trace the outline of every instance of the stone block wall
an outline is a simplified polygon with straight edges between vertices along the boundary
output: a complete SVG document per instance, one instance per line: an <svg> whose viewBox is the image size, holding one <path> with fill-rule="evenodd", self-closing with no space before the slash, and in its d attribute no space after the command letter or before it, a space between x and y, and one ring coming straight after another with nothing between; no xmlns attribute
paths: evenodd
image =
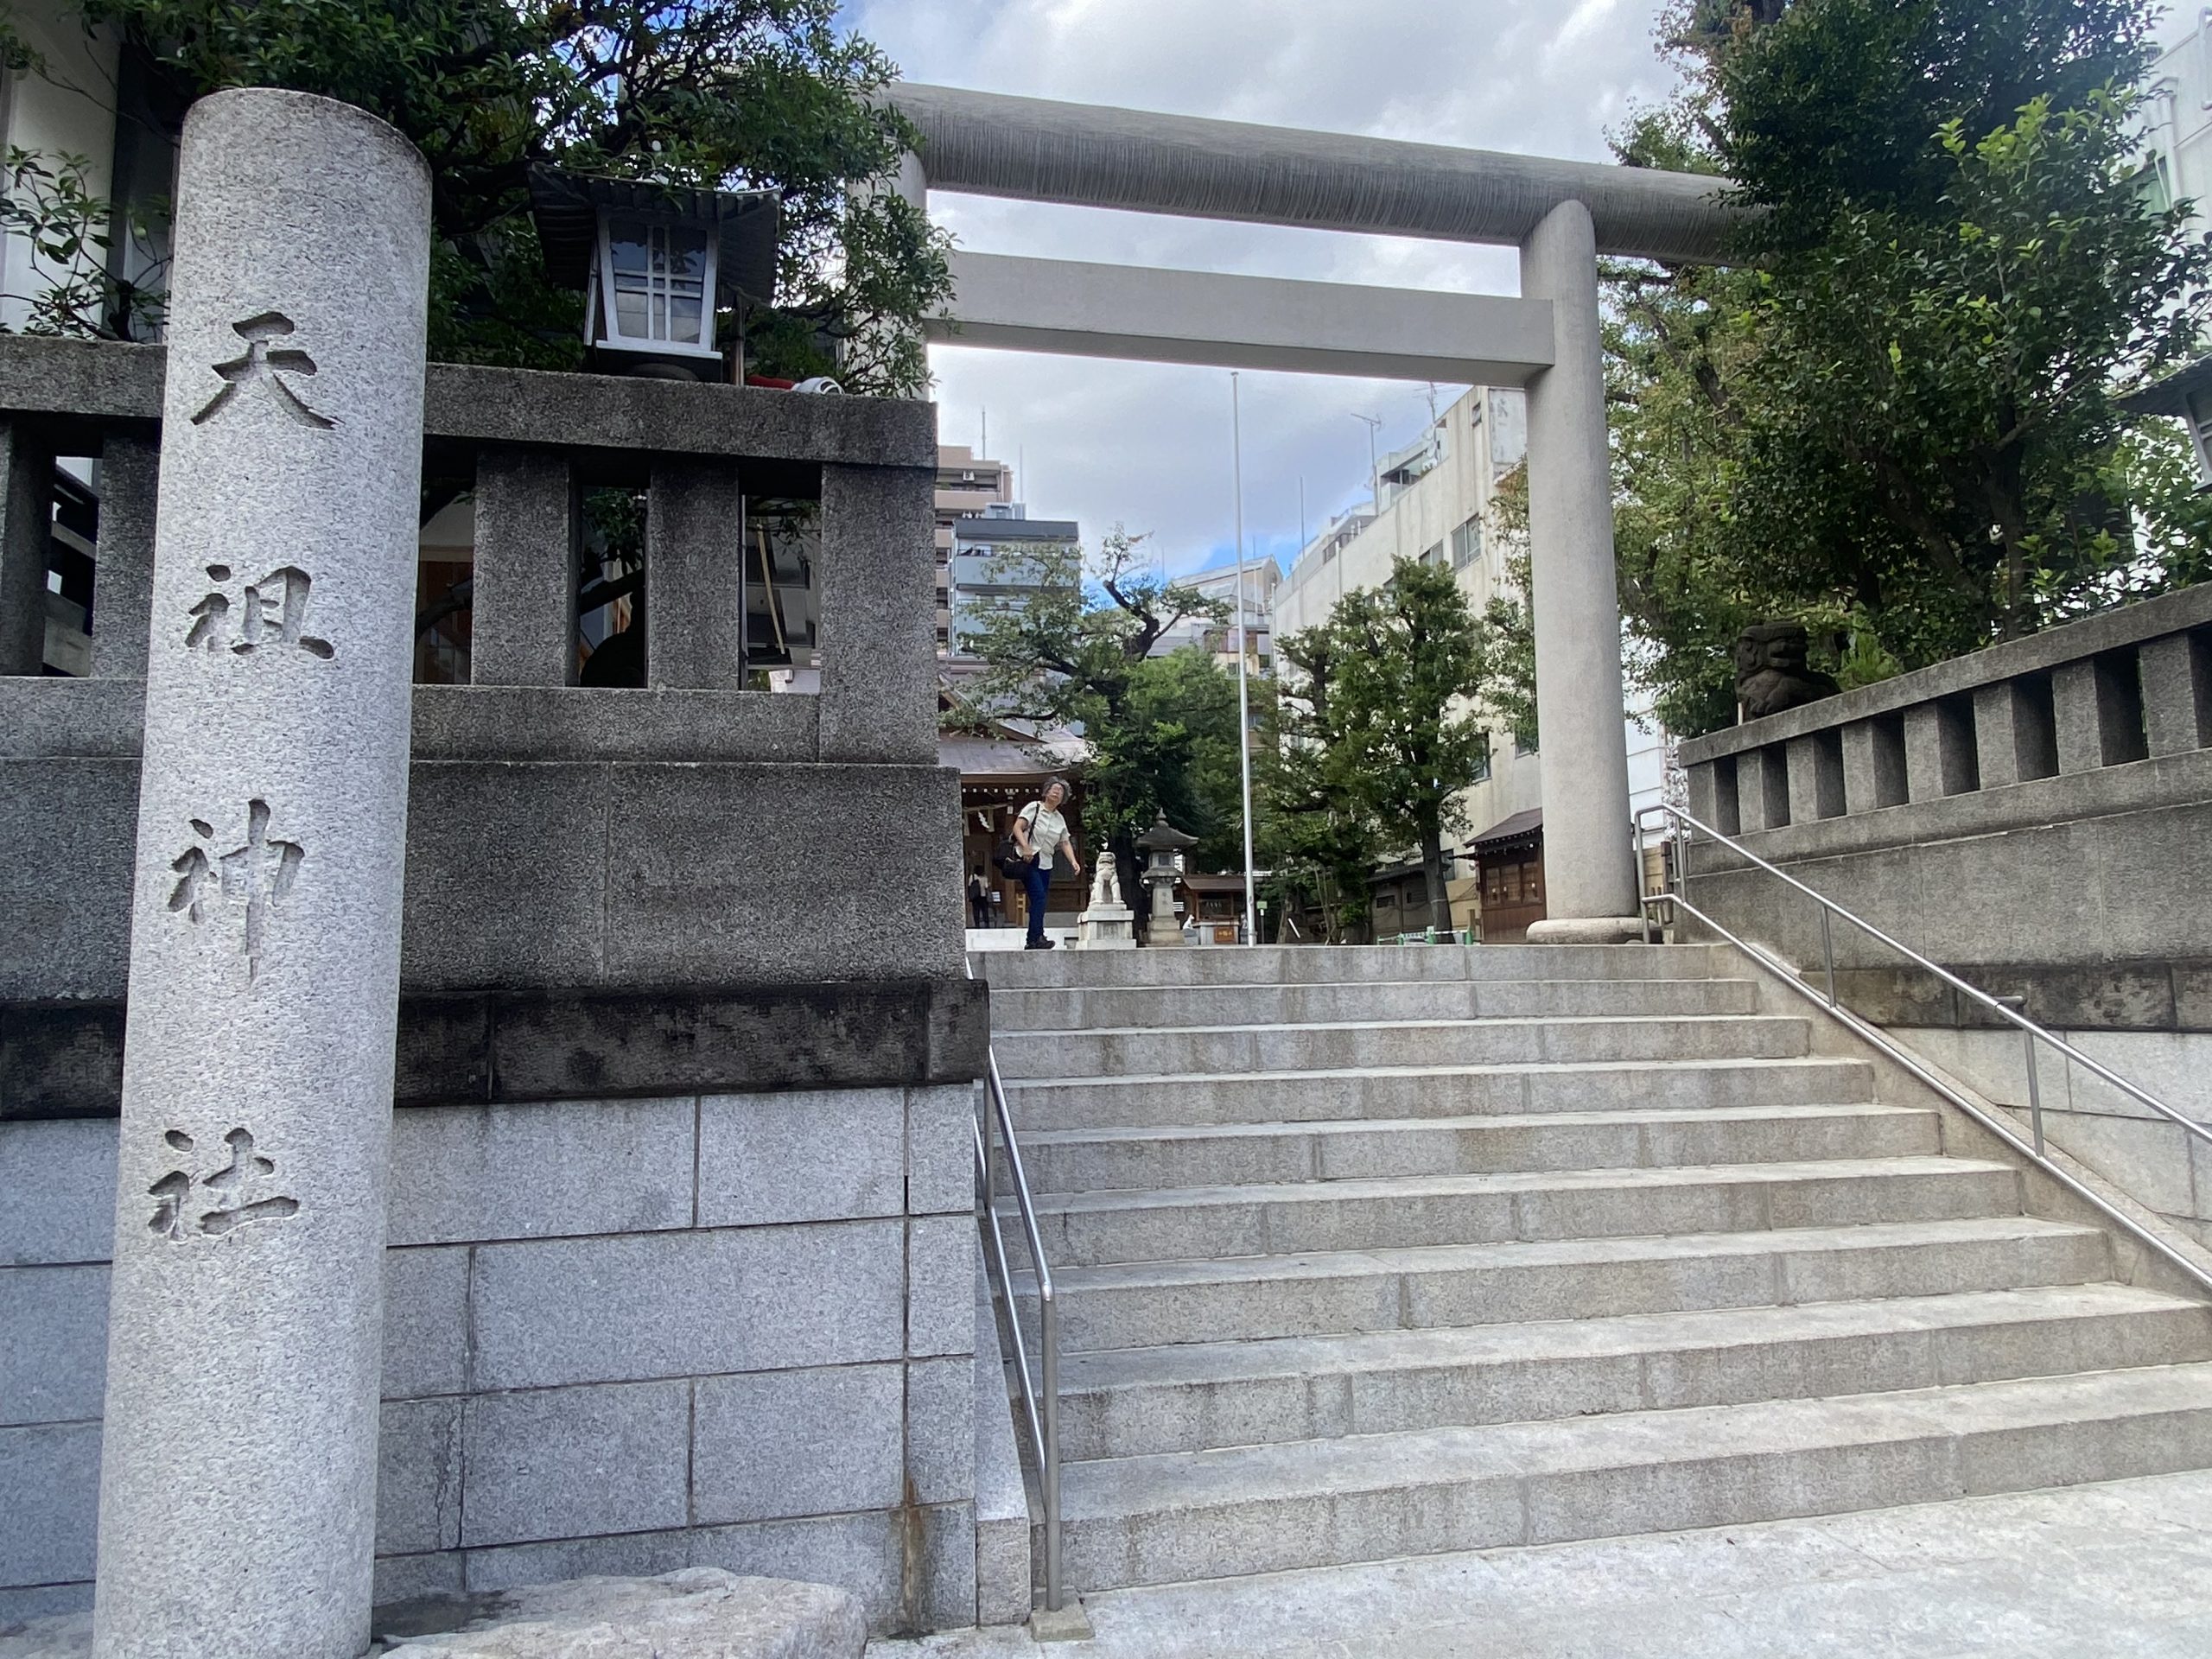
<svg viewBox="0 0 2212 1659"><path fill-rule="evenodd" d="M599 1573L658 1573L692 1564L836 1581L861 1595L878 1630L962 1626L977 1620L976 1258L969 1085L952 1084L408 1109L395 1118L378 1534L379 1601ZM111 1121L81 1119L0 1122L0 1163L35 1200L0 1207L0 1619L89 1605L115 1165ZM220 1456L222 1425L209 1424L208 1455Z"/></svg>

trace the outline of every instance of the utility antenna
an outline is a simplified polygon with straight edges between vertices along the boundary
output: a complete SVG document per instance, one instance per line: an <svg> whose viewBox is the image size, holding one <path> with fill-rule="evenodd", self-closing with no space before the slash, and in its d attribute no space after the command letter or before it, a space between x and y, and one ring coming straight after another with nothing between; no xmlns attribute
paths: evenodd
<svg viewBox="0 0 2212 1659"><path fill-rule="evenodd" d="M1382 422L1379 417L1352 411L1351 417L1367 425L1370 453L1370 485L1374 514L1379 518L1382 508L1379 486L1379 464L1376 453L1376 433Z"/></svg>

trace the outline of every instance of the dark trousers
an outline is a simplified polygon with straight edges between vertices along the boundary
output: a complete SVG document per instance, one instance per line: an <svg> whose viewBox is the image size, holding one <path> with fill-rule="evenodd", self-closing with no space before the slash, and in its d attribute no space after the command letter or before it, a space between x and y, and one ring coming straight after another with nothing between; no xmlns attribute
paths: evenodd
<svg viewBox="0 0 2212 1659"><path fill-rule="evenodd" d="M1038 861L1033 860L1025 868L1023 876L1028 910L1027 940L1032 943L1041 942L1045 937L1045 918L1052 872L1039 868Z"/></svg>
<svg viewBox="0 0 2212 1659"><path fill-rule="evenodd" d="M971 926L979 929L988 929L992 925L991 906L987 897L971 896L969 901Z"/></svg>

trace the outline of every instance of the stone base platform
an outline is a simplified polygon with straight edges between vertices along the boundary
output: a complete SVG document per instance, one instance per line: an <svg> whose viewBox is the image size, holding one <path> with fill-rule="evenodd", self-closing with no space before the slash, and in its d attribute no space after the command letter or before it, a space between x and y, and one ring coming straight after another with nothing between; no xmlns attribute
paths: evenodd
<svg viewBox="0 0 2212 1659"><path fill-rule="evenodd" d="M1529 944L1604 944L1643 942L1645 926L1639 917L1570 918L1549 918L1530 924L1525 938Z"/></svg>
<svg viewBox="0 0 2212 1659"><path fill-rule="evenodd" d="M713 1568L691 1568L656 1578L589 1578L515 1589L475 1598L426 1600L379 1610L370 1659L859 1659L867 1640L866 1619L856 1597L828 1585L739 1576ZM85 1659L92 1651L91 1617L80 1614L36 1621L0 1638L0 1659Z"/></svg>

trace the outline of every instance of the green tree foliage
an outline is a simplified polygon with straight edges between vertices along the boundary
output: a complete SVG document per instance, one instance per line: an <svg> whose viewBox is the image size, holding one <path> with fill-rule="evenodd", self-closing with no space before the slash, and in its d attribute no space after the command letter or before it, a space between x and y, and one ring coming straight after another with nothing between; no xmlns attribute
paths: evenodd
<svg viewBox="0 0 2212 1659"><path fill-rule="evenodd" d="M1492 495L1487 532L1503 545L1505 581L1493 590L1478 617L1482 648L1489 671L1480 702L1494 726L1510 734L1522 752L1534 753L1539 746L1533 609L1533 569L1528 535L1528 483L1525 464L1499 480Z"/></svg>
<svg viewBox="0 0 2212 1659"><path fill-rule="evenodd" d="M994 716L1077 729L1091 749L1082 772L1084 792L1083 831L1095 845L1111 846L1123 874L1126 898L1139 862L1134 842L1163 811L1173 825L1201 839L1188 856L1193 869L1242 868L1241 777L1236 689L1210 653L1194 647L1152 655L1161 639L1184 619L1225 620L1228 605L1147 574L1140 550L1146 538L1116 525L1106 537L1090 569L1080 550L1062 547L1015 555L1030 590L982 608L967 646L988 664L973 690L973 702Z"/></svg>
<svg viewBox="0 0 2212 1659"><path fill-rule="evenodd" d="M1276 670L1282 682L1269 699L1255 751L1255 786L1259 804L1256 856L1268 871L1279 915L1287 913L1300 897L1315 899L1322 912L1326 943L1361 942L1367 938L1370 909L1368 880L1382 845L1380 829L1357 772L1357 750L1340 723L1336 699L1338 639L1326 623L1276 639Z"/></svg>
<svg viewBox="0 0 2212 1659"><path fill-rule="evenodd" d="M1270 769L1271 806L1306 821L1313 861L1340 873L1376 845L1418 847L1436 927L1451 926L1442 853L1443 837L1467 827L1460 796L1488 770L1491 735L1482 715L1499 673L1489 637L1449 571L1402 557L1382 588L1354 590L1340 599L1326 623L1281 643L1279 651L1297 672L1283 687L1284 696L1302 705L1288 729L1285 760ZM1332 848L1324 838L1333 832L1343 839Z"/></svg>
<svg viewBox="0 0 2212 1659"><path fill-rule="evenodd" d="M1638 122L1617 146L1625 162L1724 173L1751 208L1730 270L1618 265L1606 271L1623 602L1638 645L1635 664L1671 729L1700 732L1733 718L1731 643L1749 621L1802 620L1846 684L1930 662L2206 574L2202 510L2177 486L2173 445L2115 408L2120 390L2190 355L2212 254L2185 233L2183 210L2156 211L2139 190L2133 87L2146 63L2147 0L1683 0L1669 21L1691 74L1681 99Z"/></svg>
<svg viewBox="0 0 2212 1659"><path fill-rule="evenodd" d="M109 273L115 223L115 206L87 184L94 171L92 158L70 153L53 155L9 147L3 187L0 185L0 232L20 236L31 256L20 285L9 294L28 302L24 332L36 335L80 335L79 318L92 318L120 332L160 316L159 297L126 284Z"/></svg>
<svg viewBox="0 0 2212 1659"><path fill-rule="evenodd" d="M927 379L914 324L949 288L944 239L895 193L859 188L887 174L915 137L904 121L871 99L896 73L877 48L838 26L836 0L79 0L87 27L112 28L186 99L232 86L273 86L319 93L365 107L395 124L428 158L434 177L433 353L443 359L569 367L580 356L581 299L544 283L527 211L527 171L537 163L688 187L775 189L782 195L785 240L776 303L747 318L748 364L760 372L803 376L830 370L825 341L845 342L842 378L849 391L912 394Z"/></svg>

